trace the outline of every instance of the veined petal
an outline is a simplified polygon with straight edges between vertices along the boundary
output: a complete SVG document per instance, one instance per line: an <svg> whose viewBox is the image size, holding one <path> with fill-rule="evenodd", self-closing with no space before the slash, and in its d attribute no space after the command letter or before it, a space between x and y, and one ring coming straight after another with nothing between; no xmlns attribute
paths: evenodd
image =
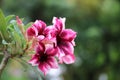
<svg viewBox="0 0 120 80"><path fill-rule="evenodd" d="M52 38L50 37L55 37L57 33L57 29L52 26L49 26L44 29L44 33L47 37Z"/></svg>
<svg viewBox="0 0 120 80"><path fill-rule="evenodd" d="M32 66L34 66L38 65L38 60L39 54L35 54L33 55L32 56L32 57L29 61L28 63L32 64Z"/></svg>
<svg viewBox="0 0 120 80"><path fill-rule="evenodd" d="M46 63L39 63L38 68L44 73L44 77L50 68L50 66Z"/></svg>
<svg viewBox="0 0 120 80"><path fill-rule="evenodd" d="M62 31L60 35L61 39L69 41L72 41L76 36L76 32L70 29L66 29L62 30Z"/></svg>
<svg viewBox="0 0 120 80"><path fill-rule="evenodd" d="M63 62L67 64L70 64L75 62L75 57L72 53L71 55L66 55L62 57Z"/></svg>
<svg viewBox="0 0 120 80"><path fill-rule="evenodd" d="M37 36L38 34L38 32L36 28L34 27L29 27L26 32L27 32L27 36L29 37L30 36Z"/></svg>
<svg viewBox="0 0 120 80"><path fill-rule="evenodd" d="M43 54L45 50L45 47L43 43L38 43L40 44L36 46L35 49L36 53L39 54Z"/></svg>
<svg viewBox="0 0 120 80"><path fill-rule="evenodd" d="M65 20L67 19L63 18L58 19L57 17L53 17L53 21L52 22L55 28L59 31L60 31L64 29L65 29Z"/></svg>
<svg viewBox="0 0 120 80"><path fill-rule="evenodd" d="M46 26L45 22L44 22L40 20L36 20L34 24L32 26L36 27L39 32L43 31L44 30Z"/></svg>
<svg viewBox="0 0 120 80"><path fill-rule="evenodd" d="M50 66L52 68L58 68L58 64L55 58L53 57L49 57L48 60L48 62L47 62Z"/></svg>
<svg viewBox="0 0 120 80"><path fill-rule="evenodd" d="M56 47L54 48L49 48L46 50L46 54L50 56L55 56L57 54L58 50L58 48Z"/></svg>
<svg viewBox="0 0 120 80"><path fill-rule="evenodd" d="M68 55L66 54L73 54L74 50L74 48L72 44L70 43L72 42L69 42L65 41L67 42L62 42L59 46L59 47L64 53L64 54Z"/></svg>
<svg viewBox="0 0 120 80"><path fill-rule="evenodd" d="M66 55L65 54L62 49L58 47L58 54L57 52L56 56L59 60L59 63L62 64L63 62L62 57Z"/></svg>

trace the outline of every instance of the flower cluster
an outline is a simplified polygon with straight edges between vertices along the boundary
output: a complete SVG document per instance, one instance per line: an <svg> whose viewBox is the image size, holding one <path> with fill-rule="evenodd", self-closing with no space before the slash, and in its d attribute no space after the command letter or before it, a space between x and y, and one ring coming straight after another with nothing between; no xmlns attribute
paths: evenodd
<svg viewBox="0 0 120 80"><path fill-rule="evenodd" d="M58 63L62 64L63 63L70 64L75 62L74 49L75 44L74 40L76 37L76 32L70 29L65 29L65 18L60 18L54 17L52 21L53 24L49 26L46 25L46 23L40 20L36 20L32 25L32 26L27 29L26 32L27 38L29 42L32 42L31 49L32 47L35 51L35 54L33 54L31 60L28 62L34 66L38 66L38 69L42 71L46 76L47 71L52 68L55 69L53 68L58 68Z"/></svg>

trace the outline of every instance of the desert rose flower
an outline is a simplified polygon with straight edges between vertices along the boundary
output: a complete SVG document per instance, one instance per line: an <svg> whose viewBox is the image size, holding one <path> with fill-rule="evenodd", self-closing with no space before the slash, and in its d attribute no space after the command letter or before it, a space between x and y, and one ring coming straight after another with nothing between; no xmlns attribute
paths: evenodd
<svg viewBox="0 0 120 80"><path fill-rule="evenodd" d="M44 74L45 76L46 74L47 73L49 69L54 68L58 68L58 65L56 60L55 57L56 54L58 49L56 48L50 48L52 47L45 49L47 48L43 45L45 44L39 43L40 44L36 46L35 51L36 52L32 57L32 59L28 62L34 66L38 66L38 69L42 71Z"/></svg>
<svg viewBox="0 0 120 80"><path fill-rule="evenodd" d="M33 38L33 37L37 37L38 35L38 30L34 27L29 27L26 32L27 33L27 37L29 40Z"/></svg>
<svg viewBox="0 0 120 80"><path fill-rule="evenodd" d="M34 45L35 47L38 43L40 41L44 39L45 39L44 30L46 26L45 22L44 22L40 20L37 20L32 24L33 25L26 30L26 34L28 41L29 42L33 42L30 44L32 44L30 48L30 49L34 48Z"/></svg>
<svg viewBox="0 0 120 80"><path fill-rule="evenodd" d="M75 46L74 40L76 37L76 32L71 29L65 29L65 18L61 18L59 19L55 17L53 19L53 24L54 32L52 33L56 34L52 37L54 37L55 35L56 39L56 43L55 44L58 48L58 53L57 57L59 58L61 64L62 62L63 64L63 62L67 64L69 64L74 63L75 59L74 52L74 44Z"/></svg>
<svg viewBox="0 0 120 80"><path fill-rule="evenodd" d="M37 20L32 24L33 25L26 30L27 36L29 39L30 39L34 37L38 37L38 35L40 39L41 35L43 37L44 36L43 32L46 26L46 25L43 21L39 20Z"/></svg>
<svg viewBox="0 0 120 80"><path fill-rule="evenodd" d="M32 26L36 28L37 28L38 32L38 35L43 35L43 32L46 26L45 22L44 22L40 20L36 20L34 24Z"/></svg>
<svg viewBox="0 0 120 80"><path fill-rule="evenodd" d="M32 24L33 25L26 30L26 34L29 42L31 39L33 43L32 44L32 49L34 46L35 45L39 42L41 42L46 44L50 43L48 44L53 44L51 43L55 42L55 39L51 37L51 33L49 32L48 34L48 31L47 31L49 27L46 27L46 26L45 22L44 22L40 20L37 20Z"/></svg>
<svg viewBox="0 0 120 80"><path fill-rule="evenodd" d="M47 73L49 69L53 68L57 68L58 66L57 60L60 62L58 63L63 63L70 64L75 62L74 48L75 44L74 39L75 41L76 36L76 32L71 29L65 29L65 20L67 19L63 18L60 18L54 17L52 22L53 24L54 25L46 26L46 25L43 21L39 20L36 20L31 27L29 27L26 31L28 38L28 42L31 41L32 41L32 46L31 48L35 49L35 55L34 53L30 61L28 62L34 66L38 66L38 69L42 71L44 74L45 76L46 74Z"/></svg>

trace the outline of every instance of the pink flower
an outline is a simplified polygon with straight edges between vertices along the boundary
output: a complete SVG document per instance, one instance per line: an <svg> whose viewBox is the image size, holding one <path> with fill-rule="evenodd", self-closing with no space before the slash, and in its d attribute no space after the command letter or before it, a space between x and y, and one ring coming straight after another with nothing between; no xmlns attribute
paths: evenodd
<svg viewBox="0 0 120 80"><path fill-rule="evenodd" d="M46 24L42 21L40 20L36 20L32 25L32 26L27 29L26 32L27 37L28 41L32 41L32 45L30 49L33 48L34 48L34 46L38 44L38 42L43 40L45 39L44 30L46 28ZM45 42L46 41L44 41L44 42Z"/></svg>
<svg viewBox="0 0 120 80"><path fill-rule="evenodd" d="M74 47L75 45L74 40L76 36L76 32L70 29L65 29L65 18L61 18L59 19L55 17L53 19L53 24L54 32L53 32L56 36L56 43L55 44L58 48L58 53L57 57L59 58L60 62L60 63L64 63L63 62L67 64L69 64L74 63L75 59L74 52Z"/></svg>
<svg viewBox="0 0 120 80"><path fill-rule="evenodd" d="M44 22L40 20L36 20L34 24L32 26L36 28L38 31L38 35L43 35L43 32L46 26L45 22Z"/></svg>
<svg viewBox="0 0 120 80"><path fill-rule="evenodd" d="M43 38L44 33L45 32L43 32L46 26L46 24L44 22L40 20L36 20L32 25L32 26L28 28L26 32L29 39L29 37L38 37L38 35L40 39L41 35Z"/></svg>
<svg viewBox="0 0 120 80"><path fill-rule="evenodd" d="M46 49L44 45L45 44L39 43L40 44L36 46L35 51L36 52L32 57L32 59L28 62L30 63L34 66L36 66L37 65L39 70L41 70L44 74L45 76L46 74L47 73L49 69L54 68L58 68L58 65L56 60L55 57L56 54L58 49L56 48L48 48Z"/></svg>
<svg viewBox="0 0 120 80"><path fill-rule="evenodd" d="M45 76L46 74L47 73L49 69L53 68L57 68L58 66L58 62L57 64L56 57L59 61L59 63L63 63L63 62L67 64L70 64L75 62L74 48L75 44L74 40L76 37L76 32L71 29L65 29L65 18L61 18L59 19L55 17L54 16L52 23L53 21L53 25L47 26L46 28L46 24L42 21L40 20L36 20L31 27L29 27L26 31L28 39L28 43L30 40L32 43L32 47L30 48L35 48L35 55L34 53L30 61L28 62L34 66L38 66L38 69L42 71L44 74Z"/></svg>
<svg viewBox="0 0 120 80"><path fill-rule="evenodd" d="M26 32L29 39L30 37L30 39L37 36L38 36L38 30L34 27L29 27Z"/></svg>

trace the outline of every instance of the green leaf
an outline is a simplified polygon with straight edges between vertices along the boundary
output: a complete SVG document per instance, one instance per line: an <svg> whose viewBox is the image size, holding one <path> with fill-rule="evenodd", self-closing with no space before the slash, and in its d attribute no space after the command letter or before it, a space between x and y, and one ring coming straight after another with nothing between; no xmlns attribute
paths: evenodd
<svg viewBox="0 0 120 80"><path fill-rule="evenodd" d="M6 17L5 16L6 23L10 23L8 22L16 15L10 15Z"/></svg>
<svg viewBox="0 0 120 80"><path fill-rule="evenodd" d="M15 31L19 34L21 34L21 32L17 25L16 20L11 20L10 22L13 26Z"/></svg>
<svg viewBox="0 0 120 80"><path fill-rule="evenodd" d="M17 20L11 20L9 25L8 26L7 30L8 30L10 37L10 38L15 44L16 51L17 50L18 50L20 51L16 53L21 53L22 50L26 41L25 40L22 34L21 33L20 29L19 29L17 24L16 21Z"/></svg>
<svg viewBox="0 0 120 80"><path fill-rule="evenodd" d="M6 22L5 17L1 9L0 10L0 30L2 34L5 39L8 38L7 31L6 33L7 26Z"/></svg>

